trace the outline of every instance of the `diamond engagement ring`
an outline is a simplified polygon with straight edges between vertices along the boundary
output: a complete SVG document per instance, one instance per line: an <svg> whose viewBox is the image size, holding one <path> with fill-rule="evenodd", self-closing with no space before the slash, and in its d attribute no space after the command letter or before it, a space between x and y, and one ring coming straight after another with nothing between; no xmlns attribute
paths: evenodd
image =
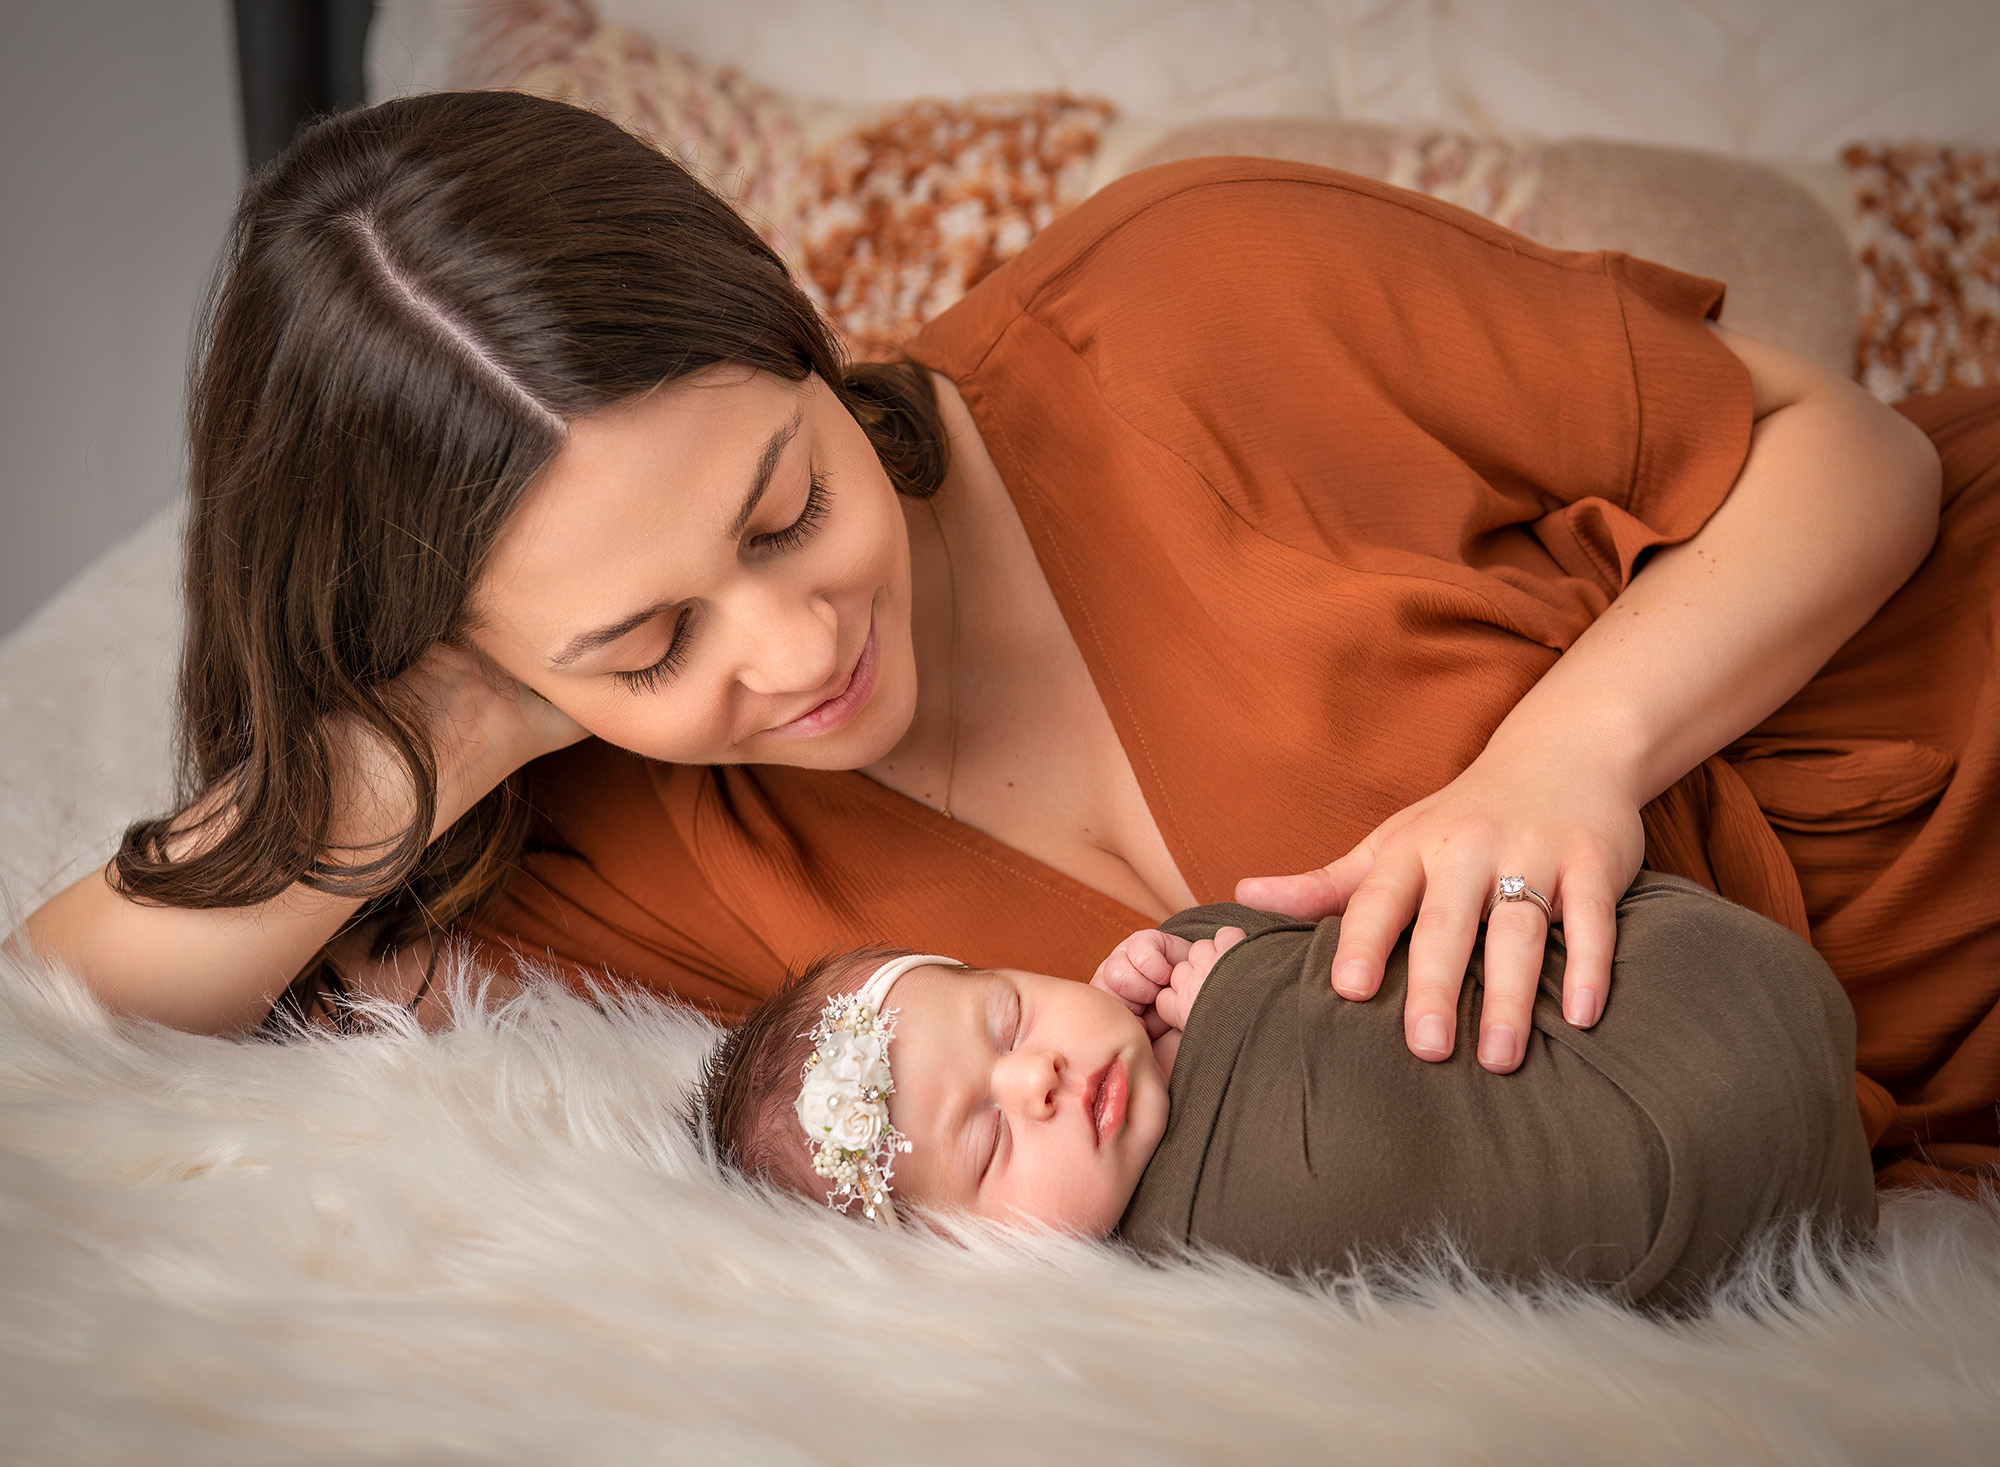
<svg viewBox="0 0 2000 1467"><path fill-rule="evenodd" d="M1489 901L1487 912L1488 918L1496 906L1503 902L1530 902L1537 906L1548 921L1553 924L1552 908L1546 897L1528 885L1524 874L1499 877L1496 892Z"/></svg>

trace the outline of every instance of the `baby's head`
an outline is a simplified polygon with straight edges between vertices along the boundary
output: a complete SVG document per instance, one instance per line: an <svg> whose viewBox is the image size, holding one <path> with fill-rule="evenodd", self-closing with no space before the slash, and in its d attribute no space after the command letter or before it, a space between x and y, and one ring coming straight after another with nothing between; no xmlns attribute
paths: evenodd
<svg viewBox="0 0 2000 1467"><path fill-rule="evenodd" d="M1167 1087L1142 1024L1115 996L1084 984L1017 970L978 970L881 948L819 961L753 1012L716 1050L699 1097L699 1115L723 1159L754 1177L840 1206L867 1205L869 1179L886 1172L891 1200L901 1210L957 1211L1103 1237L1116 1226L1166 1126ZM842 1196L841 1157L854 1155L851 1141L873 1160ZM886 1059L886 1132L868 1103L881 1078ZM857 994L878 998L873 1018L850 1005ZM810 1140L798 1104L809 1074L806 1109L816 1125Z"/></svg>

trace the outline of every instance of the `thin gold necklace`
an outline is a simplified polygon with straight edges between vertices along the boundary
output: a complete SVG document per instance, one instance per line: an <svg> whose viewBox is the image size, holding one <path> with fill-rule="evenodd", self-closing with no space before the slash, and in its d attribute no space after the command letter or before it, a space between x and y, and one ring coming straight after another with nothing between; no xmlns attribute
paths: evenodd
<svg viewBox="0 0 2000 1467"><path fill-rule="evenodd" d="M951 605L951 636L948 680L949 720L947 774L944 797L938 813L951 820L951 795L955 775L958 704L957 678L959 651L959 622L956 592L955 566L934 500L927 497L924 502L929 510L939 537L946 561Z"/></svg>

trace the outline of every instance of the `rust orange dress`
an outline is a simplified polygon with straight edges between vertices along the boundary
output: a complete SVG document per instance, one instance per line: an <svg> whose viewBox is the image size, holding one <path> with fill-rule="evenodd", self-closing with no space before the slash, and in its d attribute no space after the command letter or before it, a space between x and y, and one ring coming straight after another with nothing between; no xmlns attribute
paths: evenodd
<svg viewBox="0 0 2000 1467"><path fill-rule="evenodd" d="M1047 231L917 338L911 355L957 383L1008 489L1164 838L1199 901L1228 899L1239 877L1305 870L1346 851L1384 818L1445 785L1478 753L1494 726L1625 585L1647 550L1692 536L1727 495L1747 451L1752 409L1748 374L1704 324L1721 309L1722 286L1617 254L1553 252L1451 207L1349 175L1265 160L1209 159L1151 170L1113 185ZM1693 878L1810 936L1855 998L1864 1116L1890 1179L1934 1179L2000 1161L2000 788L2000 695L1994 617L2000 598L2000 394L1973 393L1908 406L1945 453L1949 498L1941 544L1911 583L1783 711L1646 808L1647 865ZM667 766L586 742L531 771L540 828L523 870L467 931L492 946L639 981L732 1017L815 954L877 941L1085 979L1142 914L854 772Z"/></svg>

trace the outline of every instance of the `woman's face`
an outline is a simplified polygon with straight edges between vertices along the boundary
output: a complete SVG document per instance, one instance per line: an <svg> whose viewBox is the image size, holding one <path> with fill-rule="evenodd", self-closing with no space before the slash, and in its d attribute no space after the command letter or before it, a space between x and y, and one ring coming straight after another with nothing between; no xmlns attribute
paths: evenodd
<svg viewBox="0 0 2000 1467"><path fill-rule="evenodd" d="M925 965L897 980L883 1006L899 1015L889 1057L895 1088L889 1101L891 1119L912 1145L895 1163L892 1190L896 1196L927 1206L1104 1237L1117 1225L1166 1127L1168 1091L1143 1025L1117 998L1089 985L1019 970L967 971Z"/></svg>
<svg viewBox="0 0 2000 1467"><path fill-rule="evenodd" d="M863 430L816 375L796 384L739 366L719 365L572 424L570 438L509 521L473 594L474 642L500 668L556 705L596 736L656 760L691 763L777 763L832 769L857 768L881 758L901 739L915 711L916 677L911 644L908 535L899 502Z"/></svg>

